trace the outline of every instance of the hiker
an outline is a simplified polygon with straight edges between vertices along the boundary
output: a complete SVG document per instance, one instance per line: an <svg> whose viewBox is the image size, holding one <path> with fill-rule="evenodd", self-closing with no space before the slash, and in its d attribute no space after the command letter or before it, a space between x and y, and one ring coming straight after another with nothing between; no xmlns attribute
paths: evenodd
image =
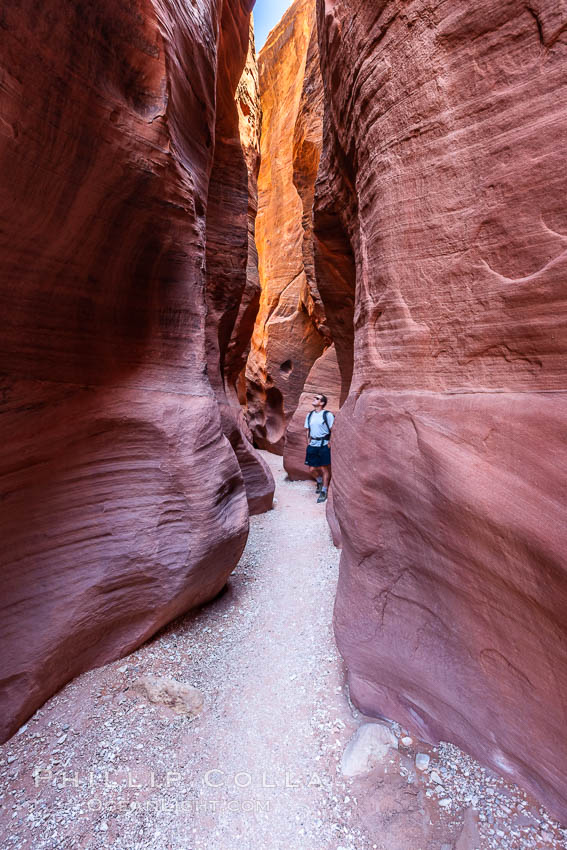
<svg viewBox="0 0 567 850"><path fill-rule="evenodd" d="M328 398L322 394L316 394L313 398L313 409L306 417L305 423L307 446L305 463L309 468L317 483L316 491L318 495L317 503L326 502L329 484L331 479L331 458L329 442L334 421L334 416L332 412L325 410Z"/></svg>

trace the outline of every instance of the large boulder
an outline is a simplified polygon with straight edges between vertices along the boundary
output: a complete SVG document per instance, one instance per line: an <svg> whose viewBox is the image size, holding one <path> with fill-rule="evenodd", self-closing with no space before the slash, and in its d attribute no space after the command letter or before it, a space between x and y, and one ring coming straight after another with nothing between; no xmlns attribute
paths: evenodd
<svg viewBox="0 0 567 850"><path fill-rule="evenodd" d="M563 733L567 666L567 526L565 522L567 443L566 351L567 191L563 141L566 131L565 20L552 0L462 3L386 0L318 0L318 17L322 71L326 94L325 138L314 208L318 279L342 374L353 379L333 435L334 502L343 548L335 618L337 640L348 665L351 697L365 713L398 719L428 741L451 740L535 793L563 818L567 817L567 742ZM348 330L352 271L356 272L356 297Z"/></svg>
<svg viewBox="0 0 567 850"><path fill-rule="evenodd" d="M341 771L344 776L352 778L364 775L370 772L378 765L384 762L392 749L398 750L398 741L392 730L386 724L372 723L364 723L357 730L349 742L343 754L341 761Z"/></svg>
<svg viewBox="0 0 567 850"><path fill-rule="evenodd" d="M4 324L0 342L3 438L0 465L3 611L1 629L0 738L5 739L53 692L79 672L129 652L172 618L218 594L238 560L247 536L248 512L244 482L235 453L222 431L217 402L205 369L205 275L208 195L215 148L216 101L231 99L247 56L250 0L202 0L197 6L165 0L135 0L130 4L46 0L41 6L19 0L3 8L0 155L2 174L0 286ZM245 198L248 177L243 169L239 191Z"/></svg>

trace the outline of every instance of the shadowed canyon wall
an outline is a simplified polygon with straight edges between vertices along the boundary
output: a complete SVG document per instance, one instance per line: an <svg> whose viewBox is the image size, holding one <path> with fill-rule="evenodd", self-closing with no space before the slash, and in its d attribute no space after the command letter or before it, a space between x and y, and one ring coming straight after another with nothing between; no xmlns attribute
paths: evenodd
<svg viewBox="0 0 567 850"><path fill-rule="evenodd" d="M343 549L335 616L336 636L348 666L352 699L366 713L396 718L428 740L450 739L532 791L564 819L567 815L567 745L564 730L567 677L566 370L567 179L565 171L567 18L551 0L465 3L388 0L318 0L319 39L326 100L324 144L315 202L317 281L344 376L354 368L350 390L333 435L334 503ZM356 272L355 312L346 302Z"/></svg>
<svg viewBox="0 0 567 850"><path fill-rule="evenodd" d="M254 514L270 509L275 485L269 467L252 445L252 439L238 398L237 381L245 365L259 303L260 289L254 228L257 209L257 180L260 157L261 114L253 30L250 22L249 47L245 69L240 80L240 68L227 62L229 85L222 74L217 77L215 156L209 186L206 239L207 291L207 361L208 373L218 401L222 427L238 458L245 482L250 512ZM219 56L221 65L230 56L235 40L243 35L237 31L238 21L233 18L233 10L225 4L222 17Z"/></svg>
<svg viewBox="0 0 567 850"><path fill-rule="evenodd" d="M244 481L233 449L221 430L221 418L206 366L206 337L214 320L225 356L221 370L229 385L246 353L228 344L236 324L251 325L245 302L258 294L244 289L250 230L247 168L237 138L238 119L233 96L248 53L250 0L209 0L181 5L170 0L134 0L134 4L47 2L41 6L20 0L2 9L0 160L3 199L0 244L1 352L2 649L0 736L3 740L49 695L77 673L130 651L172 618L218 594L239 558L247 536L248 511ZM216 288L205 262L213 264L218 211L208 199L211 173L216 192L228 185L235 205L223 211L222 227L233 230L235 270L230 279L231 314L226 328L218 315L206 322L206 299ZM255 460L256 495L270 500L270 483ZM228 148L234 155L234 170L224 168ZM227 128L230 138L214 139Z"/></svg>
<svg viewBox="0 0 567 850"><path fill-rule="evenodd" d="M263 118L261 147L262 157L258 184L259 205L256 229L262 294L246 374L247 419L258 446L283 454L285 428L295 409L311 366L330 342L323 309L315 287L310 232L312 201L321 143L322 90L315 33L315 0L296 0L272 33L259 57L260 88ZM311 89L306 89L305 82L311 79Z"/></svg>

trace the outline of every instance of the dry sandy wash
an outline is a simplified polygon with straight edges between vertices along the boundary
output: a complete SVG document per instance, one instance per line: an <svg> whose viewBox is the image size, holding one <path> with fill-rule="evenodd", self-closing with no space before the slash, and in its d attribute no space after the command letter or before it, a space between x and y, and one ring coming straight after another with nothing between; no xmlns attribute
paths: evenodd
<svg viewBox="0 0 567 850"><path fill-rule="evenodd" d="M437 752L403 738L403 730L393 724L399 743L371 771L353 779L342 776L341 761L349 739L366 719L350 706L344 684L344 672L332 635L332 611L340 555L331 543L323 505L316 505L313 484L286 481L280 457L265 455L277 480L276 505L268 514L252 518L248 546L225 591L213 603L178 620L125 659L84 674L61 690L0 751L2 849L65 850L107 848L118 850L195 850L199 848L269 850L468 850L494 848L557 848L564 846L562 833L536 805L452 747L442 746ZM145 675L167 677L199 688L205 701L199 717L183 717L164 705L149 702L135 684ZM431 755L428 772L414 769L418 751Z"/></svg>

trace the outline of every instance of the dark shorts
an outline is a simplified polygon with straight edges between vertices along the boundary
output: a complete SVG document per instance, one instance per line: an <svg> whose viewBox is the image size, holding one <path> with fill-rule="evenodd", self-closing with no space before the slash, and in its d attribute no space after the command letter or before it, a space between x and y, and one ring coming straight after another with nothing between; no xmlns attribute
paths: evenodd
<svg viewBox="0 0 567 850"><path fill-rule="evenodd" d="M312 446L308 445L306 453L305 465L312 467L331 466L331 455L329 446Z"/></svg>

